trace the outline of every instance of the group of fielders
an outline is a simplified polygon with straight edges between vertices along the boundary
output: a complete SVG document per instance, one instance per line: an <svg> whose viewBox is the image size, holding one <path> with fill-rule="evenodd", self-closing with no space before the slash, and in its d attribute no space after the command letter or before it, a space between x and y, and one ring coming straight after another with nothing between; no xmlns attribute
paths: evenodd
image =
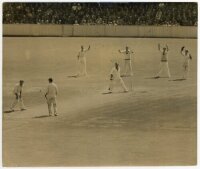
<svg viewBox="0 0 200 169"><path fill-rule="evenodd" d="M110 75L110 82L108 86L108 92L106 93L112 93L114 88L115 84L119 83L123 89L124 93L129 91L124 82L122 78L122 77L127 76L133 77L132 58L132 57L134 53L127 45L124 50L119 50L119 54L120 53L124 55L124 71L123 75L121 75L119 62L115 62L111 70ZM47 102L48 108L49 116L58 115L57 110L56 98L58 94L58 90L57 85L53 82L53 78L49 78L48 81L49 83L45 91L45 97ZM163 75L169 78L171 77L168 61L168 58L169 48L167 44L162 47L159 43L158 46L158 50L160 51L161 55L159 70L158 71L154 78L157 79L163 77L160 75ZM10 108L11 111L15 111L15 107L19 102L20 109L21 111L26 110L26 109L23 102L23 90L24 82L25 81L21 80L15 86L13 92L14 96L14 100L11 105ZM77 57L78 65L78 71L76 77L87 76L87 67L86 54L90 49L90 45L89 47L85 49L82 44L81 49L78 53ZM180 51L180 53L183 57L182 72L183 70L182 76L182 80L186 80L188 76L189 68L189 63L191 59L192 61L192 57L188 49L187 49L183 46ZM53 110L52 112L52 108L53 106Z"/></svg>

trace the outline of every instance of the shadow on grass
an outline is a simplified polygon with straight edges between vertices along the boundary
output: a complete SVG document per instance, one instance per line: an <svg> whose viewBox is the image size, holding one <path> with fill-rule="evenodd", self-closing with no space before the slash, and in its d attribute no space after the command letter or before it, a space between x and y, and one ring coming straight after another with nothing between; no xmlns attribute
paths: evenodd
<svg viewBox="0 0 200 169"><path fill-rule="evenodd" d="M168 81L183 81L187 79L180 78L178 79L173 79Z"/></svg>
<svg viewBox="0 0 200 169"><path fill-rule="evenodd" d="M77 75L70 75L66 77L70 78L77 78L79 76Z"/></svg>
<svg viewBox="0 0 200 169"><path fill-rule="evenodd" d="M168 78L170 77L147 77L144 79L163 79Z"/></svg>
<svg viewBox="0 0 200 169"><path fill-rule="evenodd" d="M32 118L42 118L51 117L48 115L42 115L40 116L36 116Z"/></svg>
<svg viewBox="0 0 200 169"><path fill-rule="evenodd" d="M120 91L118 92L105 92L101 93L104 95L111 94L115 94L126 93L130 93L128 92Z"/></svg>
<svg viewBox="0 0 200 169"><path fill-rule="evenodd" d="M119 77L132 77L132 75L122 75Z"/></svg>
<svg viewBox="0 0 200 169"><path fill-rule="evenodd" d="M16 112L11 110L5 110L7 111L3 111L3 113L11 113Z"/></svg>

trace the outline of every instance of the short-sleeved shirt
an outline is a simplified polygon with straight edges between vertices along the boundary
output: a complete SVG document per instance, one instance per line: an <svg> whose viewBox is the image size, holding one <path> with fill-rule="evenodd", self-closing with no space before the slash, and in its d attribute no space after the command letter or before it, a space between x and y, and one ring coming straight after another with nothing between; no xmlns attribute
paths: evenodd
<svg viewBox="0 0 200 169"><path fill-rule="evenodd" d="M185 65L189 65L190 55L188 52L187 54L183 54L184 58L183 64Z"/></svg>
<svg viewBox="0 0 200 169"><path fill-rule="evenodd" d="M14 88L13 93L18 95L22 94L22 92L23 86L22 86L18 83L17 83Z"/></svg>
<svg viewBox="0 0 200 169"><path fill-rule="evenodd" d="M124 59L127 60L131 60L131 57L132 51L128 50L129 51L123 50L119 52L122 53L123 53L125 57Z"/></svg>
<svg viewBox="0 0 200 169"><path fill-rule="evenodd" d="M113 67L110 73L111 74L113 75L113 79L119 79L120 77L120 68L119 66L118 70L114 67Z"/></svg>
<svg viewBox="0 0 200 169"><path fill-rule="evenodd" d="M47 98L55 98L57 96L58 90L57 85L54 83L49 83L47 87L47 92L46 90Z"/></svg>
<svg viewBox="0 0 200 169"><path fill-rule="evenodd" d="M85 49L82 51L83 50L79 51L78 55L79 57L79 59L84 59L85 57L85 53L89 50Z"/></svg>
<svg viewBox="0 0 200 169"><path fill-rule="evenodd" d="M167 62L168 60L168 52L167 51L163 52L165 51L161 51L161 62Z"/></svg>

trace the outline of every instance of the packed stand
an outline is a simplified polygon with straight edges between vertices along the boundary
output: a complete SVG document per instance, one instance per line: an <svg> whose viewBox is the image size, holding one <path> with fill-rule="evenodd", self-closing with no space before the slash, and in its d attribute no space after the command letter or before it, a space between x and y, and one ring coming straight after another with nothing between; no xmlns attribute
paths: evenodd
<svg viewBox="0 0 200 169"><path fill-rule="evenodd" d="M69 24L82 25L86 24L91 25L156 25L166 25L171 26L175 25L188 26L197 26L197 3L3 3L3 24L18 24L22 23L25 24Z"/></svg>

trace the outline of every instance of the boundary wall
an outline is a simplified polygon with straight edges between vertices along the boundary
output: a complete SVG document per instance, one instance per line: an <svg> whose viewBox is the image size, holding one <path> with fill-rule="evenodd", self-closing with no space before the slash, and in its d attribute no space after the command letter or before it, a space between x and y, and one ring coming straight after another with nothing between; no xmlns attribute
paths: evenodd
<svg viewBox="0 0 200 169"><path fill-rule="evenodd" d="M139 37L144 38L142 37L161 38L197 38L197 30L198 30L196 26L122 26L116 25L118 26L110 25L51 25L43 24L45 25L37 24L3 24L3 36L33 36L37 37L38 36L51 37L55 36L56 37Z"/></svg>

